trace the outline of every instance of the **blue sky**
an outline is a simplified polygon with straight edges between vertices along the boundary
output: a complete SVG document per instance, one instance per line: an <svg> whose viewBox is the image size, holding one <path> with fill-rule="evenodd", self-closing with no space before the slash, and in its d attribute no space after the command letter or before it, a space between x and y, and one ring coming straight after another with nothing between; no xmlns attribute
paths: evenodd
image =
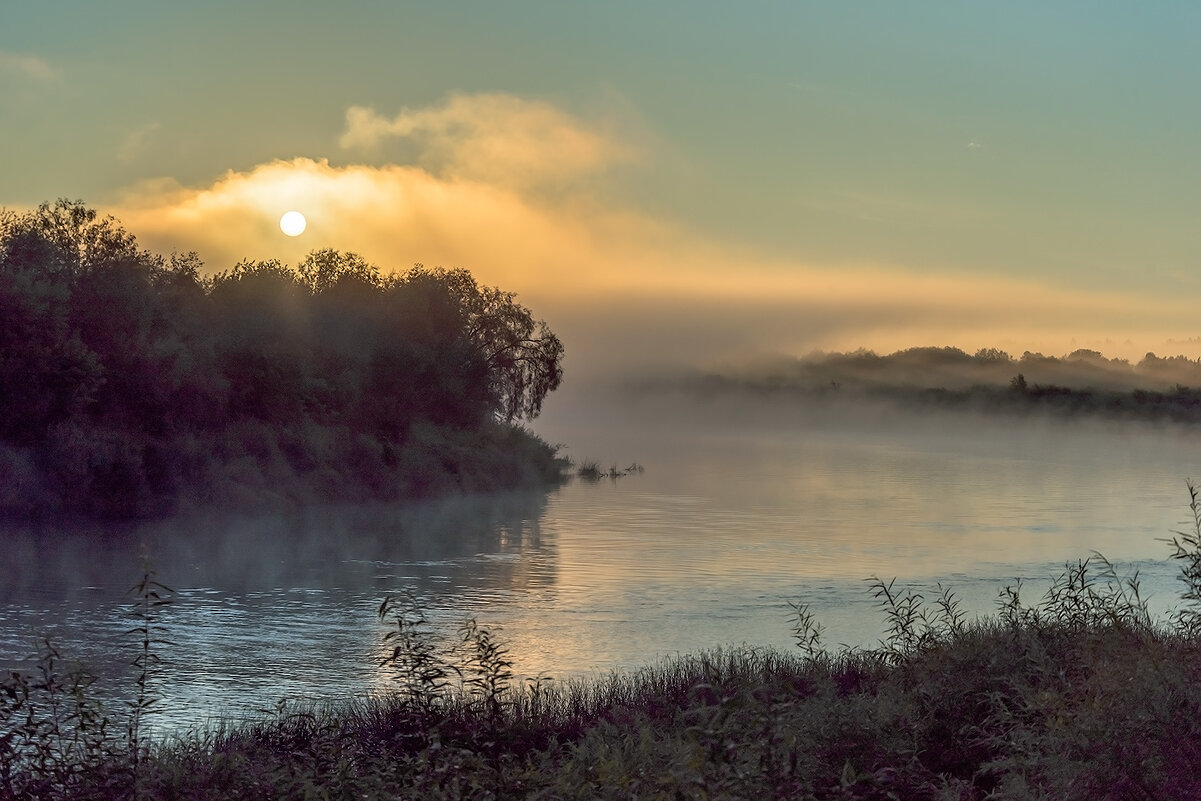
<svg viewBox="0 0 1201 801"><path fill-rule="evenodd" d="M658 335L665 358L698 359L807 349L945 344L1062 350L1075 345L1138 352L1195 336L1189 298L1198 291L1201 248L1201 6L1189 3L685 3L115 2L25 3L3 11L0 42L0 205L17 209L65 195L114 213L154 250L196 249L214 270L245 256L295 258L309 248L330 246L362 252L388 269L418 261L468 267L485 281L511 288L580 341L577 350L604 358L592 339L619 312L641 336ZM294 205L314 223L298 241L280 239L273 221ZM348 113L355 108L372 133L352 129ZM662 299L689 312L664 319Z"/></svg>

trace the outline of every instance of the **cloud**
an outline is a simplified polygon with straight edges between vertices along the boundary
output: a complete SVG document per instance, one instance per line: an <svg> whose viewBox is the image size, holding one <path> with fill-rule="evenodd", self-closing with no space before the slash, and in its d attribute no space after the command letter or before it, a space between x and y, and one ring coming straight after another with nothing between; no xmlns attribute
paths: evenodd
<svg viewBox="0 0 1201 801"><path fill-rule="evenodd" d="M509 185L529 186L599 172L610 166L634 157L632 149L618 142L612 134L594 129L549 103L505 94L454 94L439 106L413 110L406 108L390 118L369 107L353 106L346 113L346 128L339 142L343 149L361 152L374 152L392 140L408 140L421 147L420 165L442 177L479 179Z"/></svg>
<svg viewBox="0 0 1201 801"><path fill-rule="evenodd" d="M0 74L14 75L20 78L40 82L45 82L57 79L58 71L45 60L35 56L17 53L0 49Z"/></svg>
<svg viewBox="0 0 1201 801"><path fill-rule="evenodd" d="M167 179L135 186L107 207L153 251L197 250L213 272L246 258L278 258L294 264L312 249L328 247L357 252L387 271L405 269L413 263L470 269L480 282L513 291L564 339L569 376L624 372L815 350L852 350L860 346L889 351L921 345L955 345L970 351L983 347L1063 353L1109 338L1129 342L1111 356L1138 357L1167 340L1195 334L1195 311L1184 299L1132 295L997 277L927 273L911 265L825 262L778 258L606 201L590 190L590 176L617 161L620 147L547 104L489 95L455 99L429 110L406 111L390 121L365 111L348 128L352 144L422 130L426 147L446 155L433 167L423 152L418 164L338 164L307 158L275 161L224 174L206 186L186 187ZM548 161L529 168L580 187L552 198L512 177L528 149L549 152ZM310 225L303 236L288 239L278 229L279 216L294 208L304 213ZM514 154L501 165L480 165L484 153ZM484 110L492 108L498 116L490 123Z"/></svg>
<svg viewBox="0 0 1201 801"><path fill-rule="evenodd" d="M378 167L363 165L333 166L326 160L298 159L261 164L247 171L229 172L205 188L183 187L172 181L156 181L136 186L111 205L112 212L143 241L155 249L185 248L198 250L213 269L226 268L242 258L279 258L296 261L312 248L331 247L359 252L388 269L403 269L415 262L477 268L492 283L517 282L528 286L583 249L584 229L568 215L558 215L507 189L480 182L441 179L417 167L394 165ZM309 227L303 236L285 240L278 228L278 217L292 208L305 214Z"/></svg>
<svg viewBox="0 0 1201 801"><path fill-rule="evenodd" d="M118 150L117 157L122 164L129 164L135 161L144 148L147 140L162 126L156 120L128 133Z"/></svg>
<svg viewBox="0 0 1201 801"><path fill-rule="evenodd" d="M923 275L892 265L814 263L773 260L622 209L542 205L514 191L478 182L444 180L412 166L332 166L328 162L295 158L227 174L206 188L184 188L169 182L144 185L110 208L143 243L157 250L197 249L213 270L227 268L241 258L280 258L294 263L315 247L355 250L387 270L404 269L413 263L468 267L482 282L512 290L562 334L577 362L610 370L734 358L749 354L802 353L813 348L848 349L864 346L885 350L928 344L1069 352L1080 342L1112 336L1154 333L1159 339L1192 331L1192 312L1183 302L1064 288L1000 278ZM307 234L290 240L278 231L278 216L295 207L310 220ZM1149 349L1143 341L1129 349Z"/></svg>

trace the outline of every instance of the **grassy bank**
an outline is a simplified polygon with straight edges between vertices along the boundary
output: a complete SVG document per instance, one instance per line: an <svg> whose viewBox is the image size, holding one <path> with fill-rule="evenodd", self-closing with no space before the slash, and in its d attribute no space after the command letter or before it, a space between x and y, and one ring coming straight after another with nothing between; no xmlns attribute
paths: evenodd
<svg viewBox="0 0 1201 801"><path fill-rule="evenodd" d="M740 650L689 657L592 686L570 685L506 695L497 710L478 697L420 707L392 701L329 712L292 714L255 727L208 736L154 752L143 767L143 794L151 798L722 798L1060 798L1198 798L1201 788L1195 768L1200 743L1196 644L1125 631L1012 630L988 626L968 629L953 642L912 655L896 666L866 653L814 664L794 655ZM89 780L93 787L123 780L119 769Z"/></svg>
<svg viewBox="0 0 1201 801"><path fill-rule="evenodd" d="M88 700L86 674L64 672L51 652L32 671L5 679L0 719L0 792L14 798L207 798L836 799L1188 799L1201 797L1201 615L1201 506L1193 492L1194 527L1172 541L1183 572L1186 607L1170 619L1152 619L1138 592L1138 577L1120 578L1101 556L1067 566L1043 597L1029 603L1015 586L1002 592L994 616L969 621L950 590L931 600L882 580L872 584L888 632L878 648L832 652L822 648L821 627L804 606L793 607L795 652L741 649L692 655L595 682L517 681L502 643L468 619L452 642L437 637L413 598L389 599L378 609L394 693L340 707L294 709L282 704L274 716L252 725L204 732L166 743L150 743L140 732L153 711L154 653L163 646L155 614L167 591L145 580L134 609L138 685L126 717L117 723Z"/></svg>

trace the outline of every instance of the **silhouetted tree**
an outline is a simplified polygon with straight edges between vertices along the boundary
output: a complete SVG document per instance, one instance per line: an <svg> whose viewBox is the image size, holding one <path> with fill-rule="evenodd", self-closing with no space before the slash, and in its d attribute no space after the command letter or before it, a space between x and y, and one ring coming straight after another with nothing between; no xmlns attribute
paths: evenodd
<svg viewBox="0 0 1201 801"><path fill-rule="evenodd" d="M516 302L514 293L479 286L469 272L462 270L427 269L418 264L399 280L401 285L411 287L439 287L459 303L466 328L465 332L487 365L490 392L493 398L495 415L501 420L532 419L538 415L546 395L561 385L563 345L543 321L536 321L530 311Z"/></svg>
<svg viewBox="0 0 1201 801"><path fill-rule="evenodd" d="M332 249L321 249L311 253L302 260L296 268L300 282L316 295L323 293L343 282L360 284L368 287L379 288L382 284L378 268L365 261L361 256L352 252L345 253Z"/></svg>
<svg viewBox="0 0 1201 801"><path fill-rule="evenodd" d="M87 348L69 327L60 287L32 282L4 272L0 269L0 440L20 445L35 444L44 438L49 427L81 412L91 403L102 383L102 370L98 357Z"/></svg>
<svg viewBox="0 0 1201 801"><path fill-rule="evenodd" d="M489 470L487 448L516 447L521 459L538 455L550 464L554 453L508 423L538 414L544 397L561 381L561 344L511 293L479 286L466 270L415 269L387 279L359 255L327 249L309 254L295 269L276 260L244 261L205 280L197 254L173 254L168 260L140 249L131 234L77 201L59 201L26 213L0 212L0 463L41 471L31 481L46 497L22 500L24 510L37 507L113 517L169 511L181 493L217 501L248 481L291 497L393 497L413 489L496 484L495 477L546 474L546 465L515 471L513 455L491 461L506 468Z"/></svg>
<svg viewBox="0 0 1201 801"><path fill-rule="evenodd" d="M986 362L1001 362L1006 363L1012 361L1011 357L1006 351L995 348L981 348L974 354L974 358L979 361Z"/></svg>

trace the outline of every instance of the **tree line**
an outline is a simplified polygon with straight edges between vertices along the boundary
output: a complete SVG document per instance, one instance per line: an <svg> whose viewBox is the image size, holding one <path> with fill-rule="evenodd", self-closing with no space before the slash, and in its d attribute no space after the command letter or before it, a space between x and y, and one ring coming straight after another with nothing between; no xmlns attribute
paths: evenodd
<svg viewBox="0 0 1201 801"><path fill-rule="evenodd" d="M387 276L355 253L319 249L292 268L277 260L244 261L208 277L196 253L163 256L144 250L118 222L74 201L61 200L26 213L0 212L0 505L0 512L21 516L57 513L114 517L164 514L212 504L401 498L454 489L490 489L544 479L553 472L553 452L519 425L539 414L545 397L561 382L563 348L558 338L509 292L479 285L467 270L423 267Z"/></svg>

